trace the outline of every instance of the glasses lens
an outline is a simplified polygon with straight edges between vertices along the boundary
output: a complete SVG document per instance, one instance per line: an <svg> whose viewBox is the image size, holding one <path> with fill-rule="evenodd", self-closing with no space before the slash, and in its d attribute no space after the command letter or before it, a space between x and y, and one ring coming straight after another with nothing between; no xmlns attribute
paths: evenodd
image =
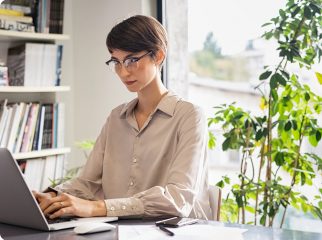
<svg viewBox="0 0 322 240"><path fill-rule="evenodd" d="M107 65L109 69L109 70L113 72L116 72L116 64L118 64L114 61L110 61L110 63L109 61Z"/></svg>
<svg viewBox="0 0 322 240"><path fill-rule="evenodd" d="M134 58L129 58L124 61L124 65L128 72L129 71L135 71L138 67L138 59Z"/></svg>

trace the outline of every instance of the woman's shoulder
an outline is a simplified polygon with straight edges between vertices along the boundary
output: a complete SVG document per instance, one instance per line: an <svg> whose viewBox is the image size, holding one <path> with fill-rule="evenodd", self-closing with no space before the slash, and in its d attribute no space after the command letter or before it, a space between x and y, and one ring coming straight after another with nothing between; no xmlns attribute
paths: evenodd
<svg viewBox="0 0 322 240"><path fill-rule="evenodd" d="M177 104L176 108L176 112L185 114L189 114L194 113L198 115L204 115L204 111L202 107L182 98L180 98Z"/></svg>

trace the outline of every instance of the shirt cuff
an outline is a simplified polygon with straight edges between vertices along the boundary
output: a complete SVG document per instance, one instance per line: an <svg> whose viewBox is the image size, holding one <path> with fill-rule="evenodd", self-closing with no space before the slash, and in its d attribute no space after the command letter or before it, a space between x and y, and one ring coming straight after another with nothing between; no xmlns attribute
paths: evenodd
<svg viewBox="0 0 322 240"><path fill-rule="evenodd" d="M144 208L143 203L140 199L132 197L128 198L110 199L103 200L105 201L105 203L107 211L107 217L124 216L143 215L144 213Z"/></svg>

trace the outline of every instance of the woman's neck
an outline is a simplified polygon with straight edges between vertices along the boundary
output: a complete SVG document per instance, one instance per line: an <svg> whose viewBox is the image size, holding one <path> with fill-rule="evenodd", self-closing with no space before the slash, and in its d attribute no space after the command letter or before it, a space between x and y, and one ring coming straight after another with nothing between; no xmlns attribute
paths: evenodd
<svg viewBox="0 0 322 240"><path fill-rule="evenodd" d="M146 115L150 115L151 111L152 113L162 98L168 91L166 87L163 84L160 79L160 81L154 81L149 84L146 88L138 92L138 103L136 107L136 111Z"/></svg>

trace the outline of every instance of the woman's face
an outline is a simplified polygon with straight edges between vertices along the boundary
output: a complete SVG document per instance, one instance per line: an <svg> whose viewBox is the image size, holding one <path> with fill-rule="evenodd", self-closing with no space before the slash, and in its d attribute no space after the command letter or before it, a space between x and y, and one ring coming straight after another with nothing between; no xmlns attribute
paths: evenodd
<svg viewBox="0 0 322 240"><path fill-rule="evenodd" d="M113 66L115 71L121 80L130 92L138 92L142 90L147 86L153 81L157 79L158 70L158 66L154 59L151 56L152 52L144 51L133 53L120 50L116 49L112 53L111 59L108 64Z"/></svg>

